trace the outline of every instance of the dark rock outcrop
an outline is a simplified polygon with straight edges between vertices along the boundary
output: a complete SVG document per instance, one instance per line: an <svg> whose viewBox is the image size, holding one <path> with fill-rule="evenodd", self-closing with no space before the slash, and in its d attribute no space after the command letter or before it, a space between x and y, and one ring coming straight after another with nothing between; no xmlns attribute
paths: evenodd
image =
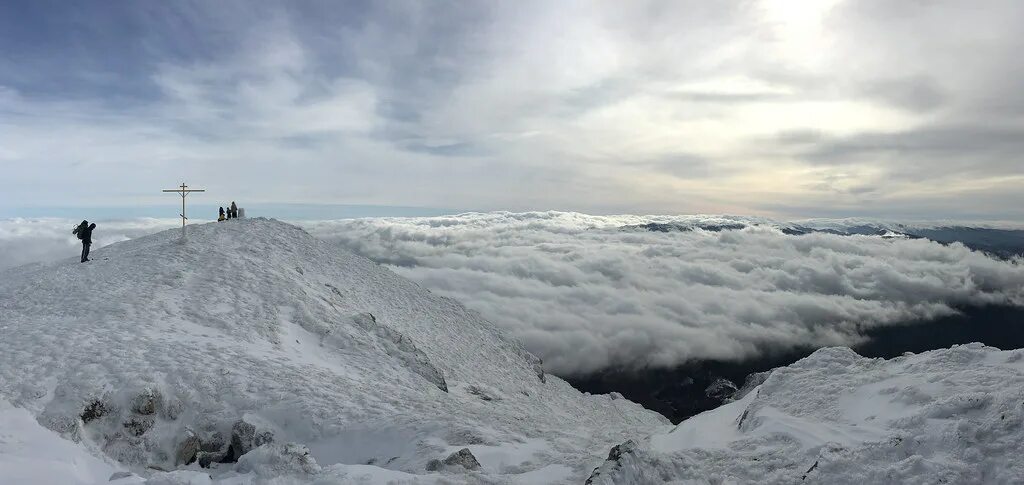
<svg viewBox="0 0 1024 485"><path fill-rule="evenodd" d="M623 464L623 459L628 455L634 453L638 445L634 440L629 440L621 444L615 446L611 449L607 458L599 467L595 468L590 477L586 480L585 485L592 485L600 478L610 475L622 468Z"/></svg>
<svg viewBox="0 0 1024 485"><path fill-rule="evenodd" d="M107 414L108 410L106 405L101 400L93 400L87 404L80 415L81 419L83 423L88 423L97 419Z"/></svg>
<svg viewBox="0 0 1024 485"><path fill-rule="evenodd" d="M730 380L723 378L716 378L705 390L705 395L709 398L721 401L726 401L735 394L738 389L736 385Z"/></svg>
<svg viewBox="0 0 1024 485"><path fill-rule="evenodd" d="M185 436L178 445L175 455L175 465L177 466L190 464L196 461L197 455L201 447L201 443L199 437L194 434L191 430L186 430Z"/></svg>
<svg viewBox="0 0 1024 485"><path fill-rule="evenodd" d="M469 470L478 470L482 467L479 462L468 448L464 448L454 453L453 453L443 460L433 459L427 463L426 468L429 471L439 471L448 467L460 467Z"/></svg>

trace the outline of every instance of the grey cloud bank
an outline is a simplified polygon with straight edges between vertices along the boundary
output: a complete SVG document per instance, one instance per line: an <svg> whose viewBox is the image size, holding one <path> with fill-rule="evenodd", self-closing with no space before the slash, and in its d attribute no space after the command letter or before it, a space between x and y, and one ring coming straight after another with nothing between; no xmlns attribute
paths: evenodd
<svg viewBox="0 0 1024 485"><path fill-rule="evenodd" d="M997 260L959 244L943 245L928 240L825 234L787 235L768 221L748 218L596 216L568 213L492 213L433 218L352 220L311 223L306 227L320 237L336 241L375 260L393 265L395 270L442 294L458 299L519 338L557 374L582 374L609 368L669 367L693 359L735 360L803 346L851 345L861 341L867 329L952 314L958 305L1024 304L1024 266L1020 259ZM655 232L621 227L649 223L716 226L741 224L743 229Z"/></svg>

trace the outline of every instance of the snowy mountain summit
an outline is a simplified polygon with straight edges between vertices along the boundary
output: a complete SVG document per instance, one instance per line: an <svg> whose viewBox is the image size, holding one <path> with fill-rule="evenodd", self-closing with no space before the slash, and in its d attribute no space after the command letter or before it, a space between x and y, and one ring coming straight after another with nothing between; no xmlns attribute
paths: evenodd
<svg viewBox="0 0 1024 485"><path fill-rule="evenodd" d="M455 301L438 296L368 260L313 238L301 229L275 220L253 219L190 226L187 241L175 229L97 249L91 262L66 261L11 269L0 275L0 476L12 483L182 484L187 483L581 483L602 460L610 445L650 434L668 421L618 396L586 396L556 377L545 375L539 360L476 314Z"/></svg>

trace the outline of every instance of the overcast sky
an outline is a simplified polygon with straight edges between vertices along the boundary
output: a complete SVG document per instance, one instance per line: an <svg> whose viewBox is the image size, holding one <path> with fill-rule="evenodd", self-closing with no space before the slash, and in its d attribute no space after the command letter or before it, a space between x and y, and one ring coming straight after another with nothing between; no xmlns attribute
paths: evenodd
<svg viewBox="0 0 1024 485"><path fill-rule="evenodd" d="M208 196L266 203L367 204L483 210L559 209L601 213L735 213L782 217L849 216L1007 220L1024 217L1024 89L1023 1L766 0L736 1L672 1L356 2L135 2L3 2L0 18L0 207L130 206L167 202L158 190L185 180L211 190Z"/></svg>

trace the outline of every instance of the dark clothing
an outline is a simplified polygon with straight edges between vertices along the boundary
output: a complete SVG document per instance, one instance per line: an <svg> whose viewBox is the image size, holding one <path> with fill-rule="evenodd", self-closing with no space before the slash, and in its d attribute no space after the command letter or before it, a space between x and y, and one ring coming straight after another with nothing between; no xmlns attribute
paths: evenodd
<svg viewBox="0 0 1024 485"><path fill-rule="evenodd" d="M231 218L238 218L238 210L236 205L233 201L230 206L229 211L231 215Z"/></svg>
<svg viewBox="0 0 1024 485"><path fill-rule="evenodd" d="M83 224L79 225L73 232L75 234L81 239L83 245L81 258L81 262L90 261L88 259L91 243L92 243L91 238L92 233L96 226L95 222L87 226L86 226L83 220Z"/></svg>
<svg viewBox="0 0 1024 485"><path fill-rule="evenodd" d="M88 226L80 228L79 231L79 237L83 242L83 244L91 244L91 235L97 224L93 223Z"/></svg>

